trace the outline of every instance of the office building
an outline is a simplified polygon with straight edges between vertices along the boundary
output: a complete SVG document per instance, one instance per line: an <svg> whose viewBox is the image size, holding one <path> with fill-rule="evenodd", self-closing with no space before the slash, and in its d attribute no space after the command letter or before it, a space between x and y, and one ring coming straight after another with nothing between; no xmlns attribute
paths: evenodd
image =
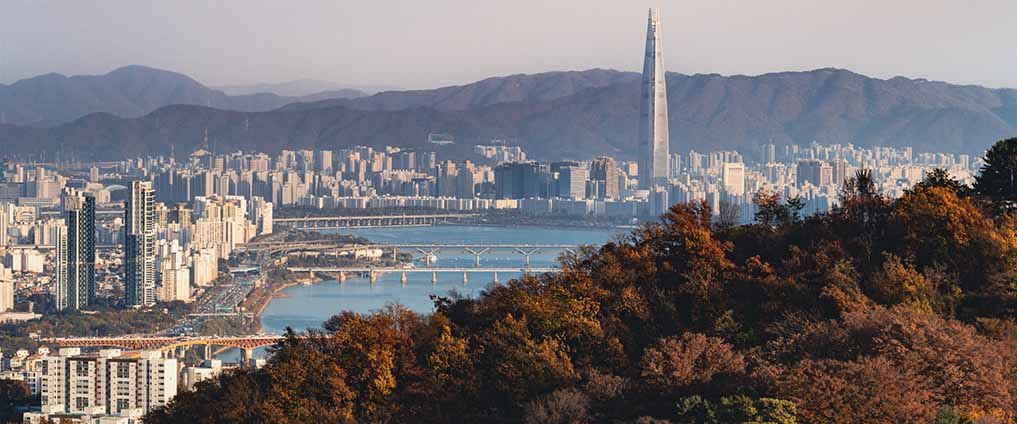
<svg viewBox="0 0 1017 424"><path fill-rule="evenodd" d="M619 199L619 172L617 164L613 158L607 157L598 157L592 162L590 174L591 186L591 196L599 200L612 199L610 200Z"/></svg>
<svg viewBox="0 0 1017 424"><path fill-rule="evenodd" d="M77 310L87 308L93 303L95 295L95 198L90 194L68 188L64 198L65 218L65 231L58 230L57 251L58 285L56 292L57 308Z"/></svg>
<svg viewBox="0 0 1017 424"><path fill-rule="evenodd" d="M649 14L641 89L639 130L638 128L639 162L638 168L640 189L649 189L652 185L665 183L670 174L668 169L669 159L669 136L666 82L661 39L662 29L659 9L651 9Z"/></svg>
<svg viewBox="0 0 1017 424"><path fill-rule="evenodd" d="M572 164L563 166L558 169L558 196L562 198L581 200L586 198L586 187L589 174L589 170L580 164Z"/></svg>
<svg viewBox="0 0 1017 424"><path fill-rule="evenodd" d="M154 305L156 299L155 294L155 235L154 194L150 181L133 181L130 188L130 192L125 207L125 305L138 307Z"/></svg>

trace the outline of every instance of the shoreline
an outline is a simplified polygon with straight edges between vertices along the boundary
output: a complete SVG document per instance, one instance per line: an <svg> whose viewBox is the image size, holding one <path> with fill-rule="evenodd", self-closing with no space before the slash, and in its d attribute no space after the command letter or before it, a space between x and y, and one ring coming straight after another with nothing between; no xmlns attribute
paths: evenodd
<svg viewBox="0 0 1017 424"><path fill-rule="evenodd" d="M282 292L291 287L308 284L314 285L326 282L332 280L329 278L322 279L316 275L314 278L296 278L274 286L269 292L258 305L256 310L253 315L258 321L258 326L259 332L264 332L264 325L260 320L265 311L274 299L290 297Z"/></svg>
<svg viewBox="0 0 1017 424"><path fill-rule="evenodd" d="M547 229L553 229L566 231L577 230L612 230L629 231L638 227L634 225L562 225L540 224L529 224L521 223L517 224L503 223L462 223L450 222L448 223L440 223L432 226L447 226L470 227L484 227L507 228L524 228Z"/></svg>

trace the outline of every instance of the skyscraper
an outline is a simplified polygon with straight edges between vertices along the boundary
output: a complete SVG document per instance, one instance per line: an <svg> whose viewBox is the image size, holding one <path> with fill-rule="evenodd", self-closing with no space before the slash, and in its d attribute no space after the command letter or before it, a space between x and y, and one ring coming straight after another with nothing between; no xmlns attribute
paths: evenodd
<svg viewBox="0 0 1017 424"><path fill-rule="evenodd" d="M64 204L65 212L66 238L61 234L58 241L57 298L57 308L62 309L70 309L74 310L86 308L94 302L95 294L95 199L91 194L69 188L65 194ZM66 266L66 273L61 275L61 269Z"/></svg>
<svg viewBox="0 0 1017 424"><path fill-rule="evenodd" d="M133 181L126 204L125 211L125 302L126 306L152 306L155 302L155 228L154 193L151 183L147 181Z"/></svg>
<svg viewBox="0 0 1017 424"><path fill-rule="evenodd" d="M640 103L639 144L639 189L648 189L656 183L665 181L669 176L668 164L669 150L668 117L666 84L662 53L660 13L658 9L650 9L648 23L646 45L642 78Z"/></svg>
<svg viewBox="0 0 1017 424"><path fill-rule="evenodd" d="M593 185L592 196L598 199L613 199L619 199L618 168L614 159L610 157L598 157L592 162L590 179Z"/></svg>

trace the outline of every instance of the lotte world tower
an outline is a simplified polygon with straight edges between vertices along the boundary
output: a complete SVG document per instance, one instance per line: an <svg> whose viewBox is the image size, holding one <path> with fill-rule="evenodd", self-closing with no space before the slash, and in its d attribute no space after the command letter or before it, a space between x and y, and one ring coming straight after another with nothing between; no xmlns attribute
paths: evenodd
<svg viewBox="0 0 1017 424"><path fill-rule="evenodd" d="M660 10L650 9L648 21L646 44L642 76L640 106L640 118L638 134L639 156L638 165L639 189L648 189L655 184L665 183L669 175L669 145L667 91L662 54Z"/></svg>

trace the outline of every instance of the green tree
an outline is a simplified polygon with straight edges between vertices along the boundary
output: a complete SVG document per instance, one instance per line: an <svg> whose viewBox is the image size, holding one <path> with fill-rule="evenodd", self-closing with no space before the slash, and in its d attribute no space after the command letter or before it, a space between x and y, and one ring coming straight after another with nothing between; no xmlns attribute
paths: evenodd
<svg viewBox="0 0 1017 424"><path fill-rule="evenodd" d="M1017 137L997 141L986 153L983 165L974 185L975 192L982 195L988 196L997 201L1013 202L1017 197Z"/></svg>
<svg viewBox="0 0 1017 424"><path fill-rule="evenodd" d="M5 422L20 421L20 414L16 413L17 408L29 405L31 394L28 386L24 381L18 380L14 380L0 379L0 421Z"/></svg>
<svg viewBox="0 0 1017 424"><path fill-rule="evenodd" d="M921 187L940 187L950 189L959 194L966 192L969 188L963 184L962 184L946 170L942 168L935 168L927 173L921 182L915 185Z"/></svg>

